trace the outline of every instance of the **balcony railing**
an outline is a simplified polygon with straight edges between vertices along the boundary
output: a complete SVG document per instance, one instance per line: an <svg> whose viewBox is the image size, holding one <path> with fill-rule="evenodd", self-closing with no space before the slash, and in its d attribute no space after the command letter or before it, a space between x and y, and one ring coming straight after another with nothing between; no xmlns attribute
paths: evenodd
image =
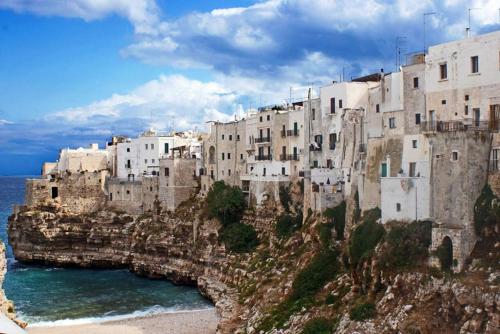
<svg viewBox="0 0 500 334"><path fill-rule="evenodd" d="M255 158L256 161L261 161L272 160L272 155L257 155Z"/></svg>
<svg viewBox="0 0 500 334"><path fill-rule="evenodd" d="M299 160L299 156L296 154L291 154L285 155L287 154L281 154L280 157L280 161L297 161Z"/></svg>
<svg viewBox="0 0 500 334"><path fill-rule="evenodd" d="M266 143L271 142L271 137L257 137L259 138L255 138L255 143Z"/></svg>
<svg viewBox="0 0 500 334"><path fill-rule="evenodd" d="M490 131L497 130L498 126L494 126L493 124L488 121L477 121L470 119L458 121L434 121L422 122L420 125L420 130L423 132L443 132L466 131Z"/></svg>
<svg viewBox="0 0 500 334"><path fill-rule="evenodd" d="M491 160L489 164L489 171L492 173L498 173L500 171L500 167L499 160Z"/></svg>
<svg viewBox="0 0 500 334"><path fill-rule="evenodd" d="M287 130L287 136L291 137L292 136L299 136L299 130L297 129L290 129L292 130Z"/></svg>

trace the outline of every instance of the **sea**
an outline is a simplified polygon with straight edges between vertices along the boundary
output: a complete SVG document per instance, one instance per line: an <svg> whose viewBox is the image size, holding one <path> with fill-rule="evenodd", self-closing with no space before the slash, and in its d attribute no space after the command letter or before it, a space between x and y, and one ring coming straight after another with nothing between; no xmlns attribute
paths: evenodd
<svg viewBox="0 0 500 334"><path fill-rule="evenodd" d="M7 231L8 218L14 204L22 204L24 200L24 185L26 177L0 177L0 237L7 246L8 269L3 286L7 297L14 302L18 317L33 326L45 326L89 323L162 313L205 309L213 307L210 302L202 297L195 287L177 286L166 280L153 280L137 276L125 270L111 270L73 269L28 265L15 261L11 248L8 244Z"/></svg>

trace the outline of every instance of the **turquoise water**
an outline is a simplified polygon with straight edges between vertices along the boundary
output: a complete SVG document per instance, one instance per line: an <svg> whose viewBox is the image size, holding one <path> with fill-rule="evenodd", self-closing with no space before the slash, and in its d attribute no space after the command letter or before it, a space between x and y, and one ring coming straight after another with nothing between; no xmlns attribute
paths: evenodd
<svg viewBox="0 0 500 334"><path fill-rule="evenodd" d="M9 246L7 251L8 265L8 272L5 279L4 286L7 297L15 302L16 310L20 318L31 323L45 324L49 322L64 323L81 323L94 321L98 319L117 318L129 316L134 316L171 311L210 308L211 304L201 296L195 288L176 286L165 280L151 280L139 277L124 270L103 270L63 269L50 267L28 266L15 261ZM12 205L22 203L24 198L24 178L18 177L0 177L0 237L7 244L7 234L6 230L7 218L11 213Z"/></svg>

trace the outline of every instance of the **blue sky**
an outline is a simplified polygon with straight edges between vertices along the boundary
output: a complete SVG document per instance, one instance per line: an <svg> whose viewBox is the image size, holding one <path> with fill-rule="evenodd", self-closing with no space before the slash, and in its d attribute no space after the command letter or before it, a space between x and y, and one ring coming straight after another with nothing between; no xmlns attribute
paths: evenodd
<svg viewBox="0 0 500 334"><path fill-rule="evenodd" d="M39 173L41 161L56 159L59 148L79 146L95 141L100 143L113 134L135 135L147 126L163 130L202 127L207 120L227 120L250 105L280 103L288 96L289 87L319 86L338 78L343 68L347 77L370 73L381 68L390 71L395 69L395 41L397 36L405 36L407 52L423 49L422 13L430 11L437 13L428 20L428 43L432 44L461 38L467 23L467 8L482 8L472 12L472 27L475 34L499 29L499 4L497 0L460 1L401 0L397 1L367 0L272 0L259 1L79 0L68 1L50 0L1 0L0 5L0 175ZM293 89L294 98L301 98L305 90Z"/></svg>

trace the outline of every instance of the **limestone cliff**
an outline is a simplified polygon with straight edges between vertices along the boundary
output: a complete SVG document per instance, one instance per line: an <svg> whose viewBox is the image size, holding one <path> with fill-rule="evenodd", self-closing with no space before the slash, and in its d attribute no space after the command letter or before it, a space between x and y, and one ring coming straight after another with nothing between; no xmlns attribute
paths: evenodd
<svg viewBox="0 0 500 334"><path fill-rule="evenodd" d="M5 245L0 241L0 311L4 314L10 319L12 320L22 328L26 327L26 323L23 322L17 319L12 301L8 300L2 287L3 285L5 275L7 271L7 262L5 254L6 250Z"/></svg>
<svg viewBox="0 0 500 334"><path fill-rule="evenodd" d="M164 277L181 284L194 284L214 302L221 316L218 333L301 333L313 319L329 319L330 332L345 333L434 333L438 331L445 333L495 333L498 329L499 279L497 255L493 255L494 269L476 262L473 270L461 275L445 275L432 272L423 266L402 270L383 269L378 262L383 258L382 247L373 251L382 254L364 262L356 271L352 269L347 249L349 241L336 237L335 229L324 216L308 214L301 228L287 236L277 237L275 227L280 208L270 207L247 212L243 222L253 225L259 234L260 244L256 251L249 254L228 254L218 240L219 222L203 218L201 204L194 200L192 205L184 205L174 213L154 213L137 216L113 210L105 210L90 214L72 214L55 205L22 208L9 218L9 239L17 259L23 261L68 266L97 267L125 267L138 274L153 277ZM310 283L318 279L316 271L306 271L322 253L328 253L333 264L326 263L320 264L334 270L331 276L320 277L322 283L317 290L310 290ZM363 319L353 321L353 311L368 300L373 303L374 313ZM307 293L295 300L289 299L300 288L298 281L301 277ZM493 244L489 252L498 251L498 245ZM321 273L323 268L316 266L316 270ZM350 202L348 211L354 206Z"/></svg>

